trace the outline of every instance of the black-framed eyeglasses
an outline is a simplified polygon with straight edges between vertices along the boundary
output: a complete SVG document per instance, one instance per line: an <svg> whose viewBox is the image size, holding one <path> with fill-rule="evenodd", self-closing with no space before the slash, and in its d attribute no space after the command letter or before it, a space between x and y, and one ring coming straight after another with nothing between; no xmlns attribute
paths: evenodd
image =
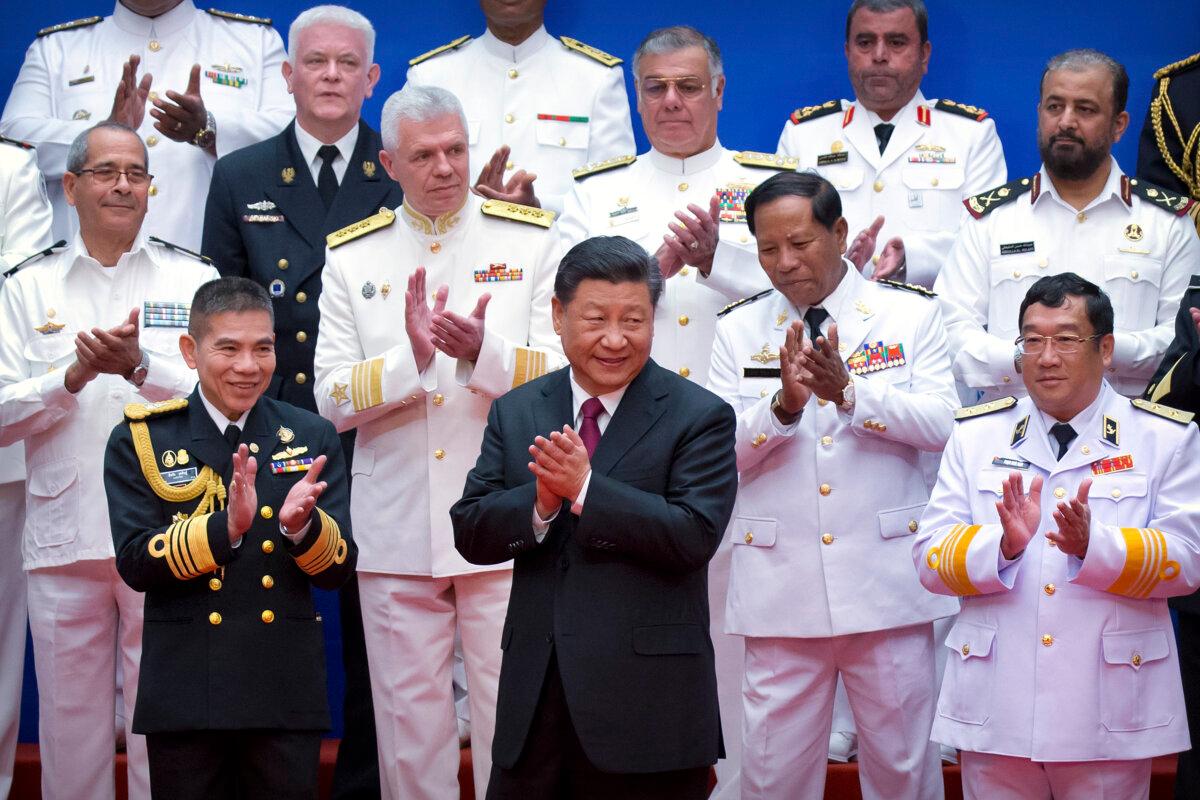
<svg viewBox="0 0 1200 800"><path fill-rule="evenodd" d="M1061 335L1049 336L1033 335L1018 337L1014 342L1025 355L1036 355L1043 352L1048 342L1052 342L1054 350L1060 354L1073 354L1078 352L1083 343L1089 341L1101 338L1103 334L1096 334L1086 337L1082 337L1070 335Z"/></svg>
<svg viewBox="0 0 1200 800"><path fill-rule="evenodd" d="M94 168L82 169L73 174L80 175L90 173L97 184L103 186L111 186L118 182L119 176L124 175L128 183L133 186L140 186L149 183L155 176L142 169L119 170L111 167Z"/></svg>
<svg viewBox="0 0 1200 800"><path fill-rule="evenodd" d="M654 101L660 100L666 96L669 87L673 85L678 95L683 98L689 100L698 98L704 91L706 87L705 81L699 77L689 76L673 79L650 76L642 79L639 84L643 96L647 99Z"/></svg>

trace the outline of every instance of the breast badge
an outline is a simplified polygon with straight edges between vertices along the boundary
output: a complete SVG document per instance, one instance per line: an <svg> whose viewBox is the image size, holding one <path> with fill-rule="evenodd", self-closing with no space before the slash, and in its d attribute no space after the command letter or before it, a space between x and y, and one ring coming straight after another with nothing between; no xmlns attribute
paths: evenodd
<svg viewBox="0 0 1200 800"><path fill-rule="evenodd" d="M474 282L481 283L519 281L523 280L523 269L519 267L510 268L504 263L490 263L487 269L474 270Z"/></svg>
<svg viewBox="0 0 1200 800"><path fill-rule="evenodd" d="M906 361L903 345L899 343L885 345L882 340L872 344L864 345L861 349L852 354L847 360L847 367L851 373L858 375L904 365Z"/></svg>

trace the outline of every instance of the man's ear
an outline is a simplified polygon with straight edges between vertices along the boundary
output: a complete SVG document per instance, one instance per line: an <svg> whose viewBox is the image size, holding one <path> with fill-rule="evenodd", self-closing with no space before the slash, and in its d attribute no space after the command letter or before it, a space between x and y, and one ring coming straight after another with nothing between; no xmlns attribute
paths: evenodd
<svg viewBox="0 0 1200 800"><path fill-rule="evenodd" d="M560 336L562 335L565 318L565 308L557 296L552 296L551 300L552 306L552 320L555 333Z"/></svg>
<svg viewBox="0 0 1200 800"><path fill-rule="evenodd" d="M181 334L179 341L180 351L188 367L192 369L197 369L196 355L198 344L196 340L189 334Z"/></svg>

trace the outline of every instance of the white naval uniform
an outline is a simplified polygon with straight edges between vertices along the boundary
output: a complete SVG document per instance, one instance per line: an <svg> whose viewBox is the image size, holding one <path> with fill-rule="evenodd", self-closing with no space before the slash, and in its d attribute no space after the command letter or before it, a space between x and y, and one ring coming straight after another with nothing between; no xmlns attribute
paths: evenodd
<svg viewBox="0 0 1200 800"><path fill-rule="evenodd" d="M166 100L166 90L185 91L193 63L201 64L201 96L216 122L216 151L218 157L277 134L294 116L294 105L280 71L285 55L280 35L268 25L236 21L198 10L191 0L187 0L156 18L141 17L117 1L113 13L99 22L38 36L29 48L0 120L0 133L34 143L55 212L55 239L68 239L78 224L63 195L61 181L70 144L83 131L109 117L123 65L132 54L141 56L138 76L152 74L151 93ZM203 213L215 158L189 143L174 142L157 131L148 109L138 132L148 146L149 170L154 175L144 229L189 249L200 249Z"/></svg>
<svg viewBox="0 0 1200 800"><path fill-rule="evenodd" d="M1144 759L1190 747L1175 642L1166 597L1191 593L1200 583L1200 509L1195 500L1200 482L1200 437L1192 426L1139 410L1105 382L1096 400L1070 423L1078 435L1060 461L1048 430L1054 422L1026 397L1003 410L964 420L954 429L912 553L922 582L932 593L962 597L962 610L945 643L949 657L932 735L934 740L968 751L1045 762L1095 762ZM1012 472L1020 472L1027 492L1035 476L1044 478L1039 528L1022 554L1007 562L1000 553L1002 530L996 509L1003 481ZM1041 534L1058 528L1052 517L1058 502L1073 499L1084 478L1093 478L1088 501L1092 521L1086 558L1066 556ZM975 797L996 797L981 786L972 788ZM970 753L963 752L964 776Z"/></svg>
<svg viewBox="0 0 1200 800"><path fill-rule="evenodd" d="M745 717L742 770L742 799L821 797L835 683L840 672L861 725L860 774L864 797L942 797L937 750L926 742L935 698L931 620L955 613L958 603L924 593L906 558L929 492L918 462L922 451L939 451L950 432L956 398L938 303L915 293L867 281L844 259L845 277L821 305L830 314L822 333L836 321L843 355L851 365L865 347L893 348L890 366L852 375L856 400L850 414L814 396L792 427L780 424L769 407L780 385L778 352L790 324L805 315L777 291L730 311L718 324L709 386L738 411L737 446L740 487L728 538L734 550L727 613L727 631L746 637Z"/></svg>
<svg viewBox="0 0 1200 800"><path fill-rule="evenodd" d="M543 207L561 212L564 197L572 190L571 171L586 164L634 152L635 145L622 66L610 66L565 45L561 39L550 36L542 26L518 46L503 43L489 31L477 38L418 62L407 71L407 84L440 86L454 93L462 103L468 124L472 175L478 173L502 144L511 147L508 176L520 168L538 175L533 187Z"/></svg>
<svg viewBox="0 0 1200 800"><path fill-rule="evenodd" d="M317 405L340 431L358 428L352 470L352 511L359 547L359 579L379 745L381 785L385 798L443 798L457 793L458 739L451 693L451 653L456 622L460 626L470 689L472 746L477 797L486 793L501 654L500 639L511 579L511 565L470 565L455 551L449 513L477 456L492 398L563 363L552 327L550 301L558 261L553 234L544 227L483 214L498 204L471 195L461 210L431 221L406 206L371 217L382 228L327 250L315 364ZM483 292L491 293L480 356L474 364L437 354L427 370L419 373L403 326L406 279L419 266L426 267L428 292L448 284L448 310L467 315ZM486 281L488 270L516 279Z"/></svg>
<svg viewBox="0 0 1200 800"><path fill-rule="evenodd" d="M932 287L964 216L962 200L1007 180L1005 158L994 124L981 110L926 98L919 92L889 122L896 125L882 155L879 151L873 126L883 121L858 101L831 101L808 112L799 108L784 126L777 148L779 152L800 159L799 170L813 170L830 181L838 190L852 238L882 214L886 220L876 241L876 255L896 235L904 240L907 270L905 281Z"/></svg>
<svg viewBox="0 0 1200 800"><path fill-rule="evenodd" d="M1183 291L1200 261L1200 240L1186 212L1173 212L1139 195L1113 159L1110 175L1101 193L1081 212L1061 200L1044 168L1035 176L1010 183L968 201L979 205L979 218L966 220L935 286L943 305L956 378L968 388L981 391L983 400L1025 392L1013 363L1020 305L1032 283L1045 275L1073 272L1098 285L1109 295L1115 314L1115 350L1107 378L1117 391L1128 396L1140 396L1174 336L1174 321Z"/></svg>
<svg viewBox="0 0 1200 800"><path fill-rule="evenodd" d="M142 597L126 586L116 572L101 466L109 433L121 420L126 403L163 400L187 394L195 385L195 373L184 365L177 343L184 327L146 326L153 319L181 318L182 310L166 312L162 303L189 304L198 286L219 276L214 268L140 236L115 267L105 268L89 256L78 236L68 247L22 267L0 290L0 445L24 440L27 475L23 560L27 574L29 613L38 682L43 797L77 800L113 798L114 740L108 735L114 720L115 663L119 655L124 673L124 698L131 798L149 798L144 738L127 730L134 709L141 645ZM118 376L102 374L73 395L63 385L65 369L75 360L75 333L120 325L134 306L141 308L139 342L151 361L145 382L139 390Z"/></svg>

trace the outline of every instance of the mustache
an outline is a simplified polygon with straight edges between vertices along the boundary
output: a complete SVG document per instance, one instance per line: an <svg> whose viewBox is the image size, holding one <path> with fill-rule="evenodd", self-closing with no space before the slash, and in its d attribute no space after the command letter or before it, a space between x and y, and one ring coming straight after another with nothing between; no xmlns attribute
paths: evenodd
<svg viewBox="0 0 1200 800"><path fill-rule="evenodd" d="M1050 138L1049 143L1052 145L1060 141L1072 142L1083 145L1084 141L1079 137L1067 134L1058 134L1060 135L1055 135Z"/></svg>

